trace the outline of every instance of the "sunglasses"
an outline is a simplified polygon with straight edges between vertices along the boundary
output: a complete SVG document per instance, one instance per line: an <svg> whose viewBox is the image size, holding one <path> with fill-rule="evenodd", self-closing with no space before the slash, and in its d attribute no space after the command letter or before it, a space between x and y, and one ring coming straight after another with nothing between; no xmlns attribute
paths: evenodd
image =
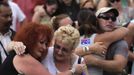
<svg viewBox="0 0 134 75"><path fill-rule="evenodd" d="M114 1L118 2L121 0L110 0L111 4L112 3L116 2Z"/></svg>
<svg viewBox="0 0 134 75"><path fill-rule="evenodd" d="M109 20L110 18L114 23L116 21L116 17L114 16L107 15L101 14L97 17L100 18L101 18L105 20Z"/></svg>

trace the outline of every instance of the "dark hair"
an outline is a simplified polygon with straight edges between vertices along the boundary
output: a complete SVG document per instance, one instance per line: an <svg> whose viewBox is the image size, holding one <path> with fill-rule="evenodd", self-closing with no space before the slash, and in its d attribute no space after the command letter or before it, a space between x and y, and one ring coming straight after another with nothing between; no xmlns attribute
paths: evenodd
<svg viewBox="0 0 134 75"><path fill-rule="evenodd" d="M47 0L44 2L48 5L58 4L57 1L58 0Z"/></svg>
<svg viewBox="0 0 134 75"><path fill-rule="evenodd" d="M16 34L14 38L14 41L19 41L24 43L25 46L26 44L26 53L28 53L32 54L33 50L32 52L33 49L36 45L39 39L39 36L42 35L45 37L46 37L47 43L47 45L48 47L51 41L52 37L53 32L52 34L52 29L49 29L51 28L46 25L43 25L35 23L31 23L33 22L24 24Z"/></svg>
<svg viewBox="0 0 134 75"><path fill-rule="evenodd" d="M80 35L83 35L88 36L94 33L99 33L99 32L101 29L99 25L98 21L93 11L90 10L86 8L84 8L79 11L81 12L79 12L77 17L79 26L80 26L79 29Z"/></svg>
<svg viewBox="0 0 134 75"><path fill-rule="evenodd" d="M4 2L3 0L2 1L0 0L0 10L2 5L8 7L9 7L8 1Z"/></svg>

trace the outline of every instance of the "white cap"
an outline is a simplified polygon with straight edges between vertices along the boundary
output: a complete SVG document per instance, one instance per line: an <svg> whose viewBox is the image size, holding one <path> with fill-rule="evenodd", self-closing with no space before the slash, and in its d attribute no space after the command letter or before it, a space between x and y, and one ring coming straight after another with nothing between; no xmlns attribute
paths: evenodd
<svg viewBox="0 0 134 75"><path fill-rule="evenodd" d="M99 9L98 9L95 15L96 15L97 18L100 14L102 14L107 12L111 12L109 11L113 12L116 17L119 15L119 14L118 10L112 7L103 7Z"/></svg>

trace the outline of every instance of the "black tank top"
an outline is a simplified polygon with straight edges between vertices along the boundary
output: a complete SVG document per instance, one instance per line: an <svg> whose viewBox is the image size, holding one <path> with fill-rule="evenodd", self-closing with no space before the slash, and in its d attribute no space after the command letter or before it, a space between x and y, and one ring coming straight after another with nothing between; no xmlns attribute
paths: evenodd
<svg viewBox="0 0 134 75"><path fill-rule="evenodd" d="M0 75L18 75L19 74L16 70L13 64L13 59L16 54L14 51L10 51L12 52L9 52L9 54L3 63L0 68Z"/></svg>

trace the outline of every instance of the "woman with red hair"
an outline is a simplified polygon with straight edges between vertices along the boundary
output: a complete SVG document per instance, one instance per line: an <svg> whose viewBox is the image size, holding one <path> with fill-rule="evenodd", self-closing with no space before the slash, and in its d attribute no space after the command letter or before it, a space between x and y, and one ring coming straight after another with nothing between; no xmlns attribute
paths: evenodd
<svg viewBox="0 0 134 75"><path fill-rule="evenodd" d="M14 38L14 41L20 41L24 43L25 46L26 44L26 50L24 54L20 56L16 55L14 51L11 51L9 54L9 55L4 62L1 67L0 72L1 75L16 75L20 74L29 75L50 75L48 71L40 64L40 62L46 55L48 51L48 47L52 38L53 33L51 29L48 26L34 23L29 23L22 26L22 27L17 33Z"/></svg>
<svg viewBox="0 0 134 75"><path fill-rule="evenodd" d="M46 25L44 25L33 23L29 23L25 25L23 25L23 26L17 33L15 36L14 41L18 41L23 43L26 46L25 53L21 55L16 55L14 51L15 50L10 51L9 55L6 59L2 65L0 69L0 74L3 75L21 75L19 74L24 75L51 75L46 68L47 66L44 68L44 66L40 63L43 59L44 58L45 58L48 52L48 48L50 44L52 37L53 33L51 28ZM82 65L77 65L73 68L76 70L67 70L63 72L58 73L58 75L73 75L71 74L77 71L78 73L78 70L83 68L84 64L80 64ZM14 45L16 45L15 43Z"/></svg>

